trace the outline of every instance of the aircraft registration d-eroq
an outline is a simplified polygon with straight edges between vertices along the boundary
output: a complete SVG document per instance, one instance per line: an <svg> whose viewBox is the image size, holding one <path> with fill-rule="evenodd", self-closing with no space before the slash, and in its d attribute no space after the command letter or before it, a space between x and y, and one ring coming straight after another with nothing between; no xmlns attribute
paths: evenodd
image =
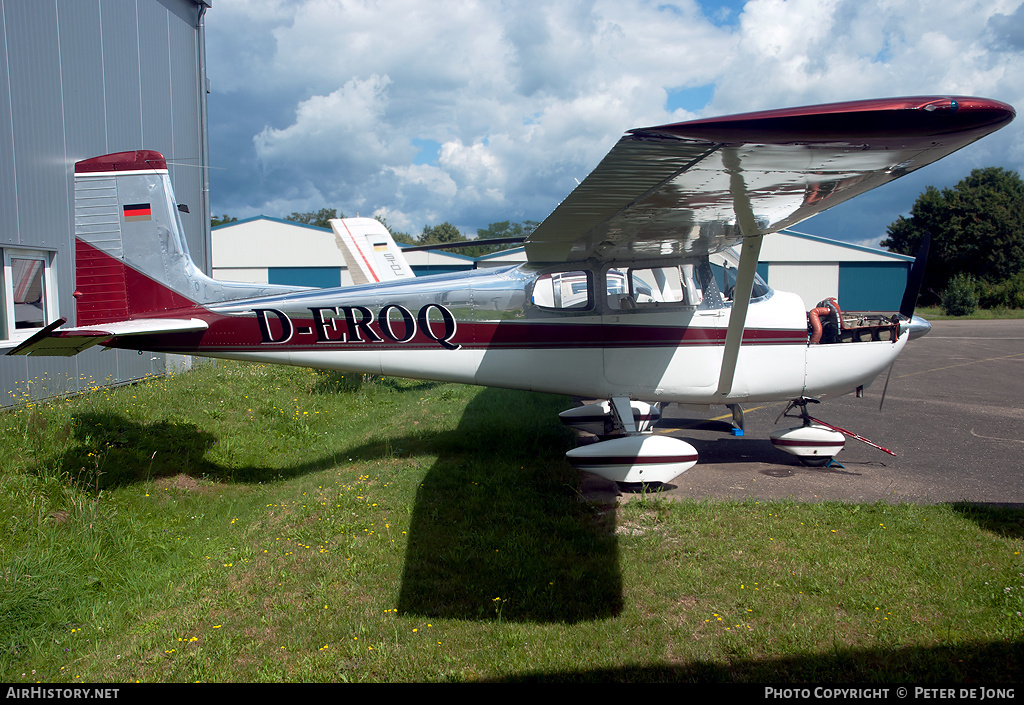
<svg viewBox="0 0 1024 705"><path fill-rule="evenodd" d="M698 454L687 441L649 432L661 404L725 405L790 400L802 425L772 433L774 443L810 464L829 462L850 434L807 415L808 402L862 390L890 366L910 339L931 327L913 314L924 261L918 256L899 312L848 312L831 299L807 311L798 295L771 290L755 273L762 238L942 158L1011 122L1016 112L1007 104L982 98L937 96L879 99L759 112L629 130L587 178L558 205L525 242L526 265L424 277L396 276L349 287L314 289L216 281L202 274L189 256L163 155L141 149L78 161L75 168L76 326L54 321L8 354L72 356L94 345L513 388L607 400L563 413L564 423L595 431L604 439L566 454L574 466L622 482L667 482L696 463ZM352 220L332 223L335 233L359 225Z"/></svg>

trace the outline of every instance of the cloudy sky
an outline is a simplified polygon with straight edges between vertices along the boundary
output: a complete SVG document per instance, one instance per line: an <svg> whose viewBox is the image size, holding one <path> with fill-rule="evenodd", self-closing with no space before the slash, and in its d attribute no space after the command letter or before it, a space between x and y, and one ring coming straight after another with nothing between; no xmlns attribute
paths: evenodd
<svg viewBox="0 0 1024 705"><path fill-rule="evenodd" d="M450 221L468 235L496 221L542 220L629 128L763 109L884 96L946 94L984 96L1024 108L1024 3L1020 0L561 0L543 2L486 0L216 0L207 15L212 211L241 218L334 208L348 215L383 215L394 229L419 235L424 226ZM1000 166L1024 172L1024 115L1007 128L930 167L799 225L799 231L872 245L927 185L951 186L977 167Z"/></svg>

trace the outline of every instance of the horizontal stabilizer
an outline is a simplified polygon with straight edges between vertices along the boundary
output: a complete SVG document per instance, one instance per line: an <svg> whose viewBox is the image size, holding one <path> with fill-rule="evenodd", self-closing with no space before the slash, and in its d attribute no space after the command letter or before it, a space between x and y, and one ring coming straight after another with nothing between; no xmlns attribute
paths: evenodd
<svg viewBox="0 0 1024 705"><path fill-rule="evenodd" d="M200 319L163 319L159 318L123 321L66 329L58 329L66 322L66 318L61 318L47 326L6 354L11 355L54 356L73 356L92 346L103 342L115 337L136 335L200 331L208 329L208 324Z"/></svg>

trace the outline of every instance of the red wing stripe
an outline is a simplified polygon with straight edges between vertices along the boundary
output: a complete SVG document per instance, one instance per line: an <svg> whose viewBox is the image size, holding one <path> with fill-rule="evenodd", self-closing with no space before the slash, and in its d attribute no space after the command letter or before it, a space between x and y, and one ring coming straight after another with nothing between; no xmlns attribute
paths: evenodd
<svg viewBox="0 0 1024 705"><path fill-rule="evenodd" d="M635 456L611 456L589 457L576 457L572 461L580 466L593 465L648 465L690 462L698 460L697 454L686 454L688 455L664 456L649 456L645 457Z"/></svg>
<svg viewBox="0 0 1024 705"><path fill-rule="evenodd" d="M843 447L845 444L845 440L835 441L819 441L797 440L771 439L772 444L778 446L801 447Z"/></svg>

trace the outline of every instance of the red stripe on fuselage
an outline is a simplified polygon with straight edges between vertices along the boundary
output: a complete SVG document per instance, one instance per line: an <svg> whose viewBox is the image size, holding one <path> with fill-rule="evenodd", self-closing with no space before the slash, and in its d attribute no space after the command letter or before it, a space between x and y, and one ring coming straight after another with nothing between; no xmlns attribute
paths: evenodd
<svg viewBox="0 0 1024 705"><path fill-rule="evenodd" d="M726 331L718 328L647 326L604 324L458 321L457 332L447 341L466 350L607 349L700 347L724 345ZM382 332L378 321L368 325L376 340L361 330L362 340L342 340L348 326L339 318L329 340L319 340L313 318L289 318L294 332L286 342L264 343L255 315L223 315L204 310L201 317L211 325L205 332L146 336L146 350L189 353L300 351L413 350L443 349L439 342L418 330L409 342L395 342ZM744 343L750 345L780 345L807 344L807 331L752 329L744 333ZM275 316L267 316L271 337L277 339L284 336L280 320ZM141 337L132 343L142 345Z"/></svg>

